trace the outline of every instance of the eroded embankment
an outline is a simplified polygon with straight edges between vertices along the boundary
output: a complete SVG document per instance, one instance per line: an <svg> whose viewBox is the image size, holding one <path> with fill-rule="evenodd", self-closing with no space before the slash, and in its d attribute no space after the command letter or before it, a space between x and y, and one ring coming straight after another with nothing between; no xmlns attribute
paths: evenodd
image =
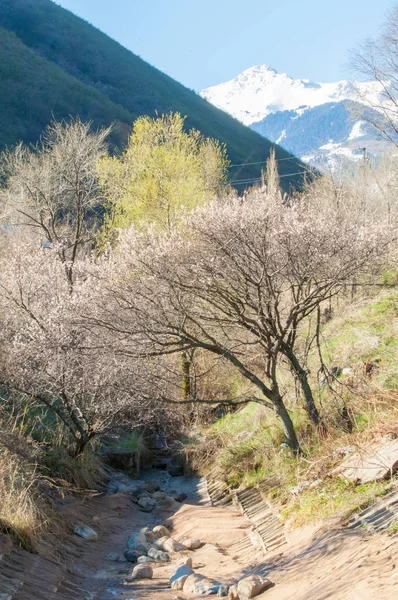
<svg viewBox="0 0 398 600"><path fill-rule="evenodd" d="M61 518L67 525L68 533L49 536L42 548L45 556L32 555L25 551L12 549L8 541L2 540L0 568L0 599L5 600L112 600L174 599L176 595L189 598L185 593L171 591L168 580L182 557L192 555L194 571L229 585L249 574L256 573L270 577L275 586L258 597L270 600L320 600L328 598L350 600L376 599L389 600L398 596L398 547L396 539L382 534L324 524L321 530L303 530L290 536L289 543L265 555L262 549L251 544L251 523L233 507L213 507L208 505L205 489L193 478L173 478L171 482L163 483L186 493L188 497L183 504L176 504L168 511L142 512L124 492L87 499L69 498L59 507ZM200 549L190 552L171 554L171 563L153 563L154 577L149 580L134 581L131 577L132 567L131 563L110 561L107 557L111 552L122 556L128 538L142 527L167 524L176 540L186 536L199 538L205 543ZM72 533L75 524L92 524L98 534L98 541L85 542Z"/></svg>

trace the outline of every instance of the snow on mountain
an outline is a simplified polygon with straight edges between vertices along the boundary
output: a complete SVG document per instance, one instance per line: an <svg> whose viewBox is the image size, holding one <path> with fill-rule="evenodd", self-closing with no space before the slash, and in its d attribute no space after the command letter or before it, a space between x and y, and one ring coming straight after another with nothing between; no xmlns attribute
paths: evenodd
<svg viewBox="0 0 398 600"><path fill-rule="evenodd" d="M295 79L284 73L280 73L265 65L259 65L247 69L230 81L202 90L200 95L219 108L227 112L245 124L250 125L263 119L269 114L287 110L295 110L301 107L306 109L328 103L346 100L357 100L358 94L363 95L370 93L377 96L380 91L380 86L372 82L350 82L345 80L334 83L319 83L304 79Z"/></svg>
<svg viewBox="0 0 398 600"><path fill-rule="evenodd" d="M385 148L385 144L377 133L364 121L355 119L352 115L353 109L366 98L374 105L381 102L381 85L374 82L352 82L344 80L333 83L319 83L304 79L294 79L284 73L279 73L265 65L259 65L246 70L232 80L203 90L200 94L210 102L233 116L257 132L308 162L320 168L335 166L340 159L360 160L362 156L361 146L366 145L370 151L377 154Z"/></svg>

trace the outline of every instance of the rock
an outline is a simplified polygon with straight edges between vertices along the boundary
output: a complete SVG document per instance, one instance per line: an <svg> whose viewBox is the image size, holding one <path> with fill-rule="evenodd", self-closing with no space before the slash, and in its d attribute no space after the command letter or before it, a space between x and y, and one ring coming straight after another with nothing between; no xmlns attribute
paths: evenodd
<svg viewBox="0 0 398 600"><path fill-rule="evenodd" d="M384 479L389 477L398 470L398 439L388 439L384 438L382 441L364 448L359 449L354 453L346 458L340 466L332 472L339 474L343 478L363 484Z"/></svg>
<svg viewBox="0 0 398 600"><path fill-rule="evenodd" d="M248 600L261 593L266 590L272 586L272 582L268 579L255 575L244 578L239 581L237 587L237 591L239 600Z"/></svg>
<svg viewBox="0 0 398 600"><path fill-rule="evenodd" d="M151 566L147 564L139 564L133 569L132 576L135 579L151 579L153 576L153 570Z"/></svg>
<svg viewBox="0 0 398 600"><path fill-rule="evenodd" d="M156 561L152 558L148 556L140 556L137 561L138 564L141 564L154 562Z"/></svg>
<svg viewBox="0 0 398 600"><path fill-rule="evenodd" d="M187 494L185 493L170 493L170 496L174 498L174 500L181 503L182 502L187 498Z"/></svg>
<svg viewBox="0 0 398 600"><path fill-rule="evenodd" d="M179 567L184 566L188 566L192 568L193 566L193 564L192 557L188 557L178 563L178 565Z"/></svg>
<svg viewBox="0 0 398 600"><path fill-rule="evenodd" d="M217 594L222 584L214 580L209 579L202 575L193 573L194 574L189 575L184 584L183 589L184 593L190 594L207 595Z"/></svg>
<svg viewBox="0 0 398 600"><path fill-rule="evenodd" d="M146 554L152 546L149 542L147 542L144 534L140 532L135 534L128 539L127 544L127 549L137 550L136 551L142 554Z"/></svg>
<svg viewBox="0 0 398 600"><path fill-rule="evenodd" d="M349 367L346 367L342 369L341 374L344 376L348 376L352 374L353 373L353 369Z"/></svg>
<svg viewBox="0 0 398 600"><path fill-rule="evenodd" d="M148 497L145 496L140 498L139 497L138 504L143 512L150 512L154 509L156 505L156 501L151 499L152 498Z"/></svg>
<svg viewBox="0 0 398 600"><path fill-rule="evenodd" d="M219 588L217 595L217 596L222 597L227 597L229 593L229 586L225 585L221 585Z"/></svg>
<svg viewBox="0 0 398 600"><path fill-rule="evenodd" d="M228 599L231 600L239 600L238 592L237 589L237 585L233 585L229 587L228 595Z"/></svg>
<svg viewBox="0 0 398 600"><path fill-rule="evenodd" d="M195 584L195 593L202 595L210 595L217 594L222 586L221 583L214 580L209 579L205 579Z"/></svg>
<svg viewBox="0 0 398 600"><path fill-rule="evenodd" d="M140 533L142 532L138 532L129 537L128 541L127 542L127 548L131 549L135 548L137 544L140 544L146 541L145 537Z"/></svg>
<svg viewBox="0 0 398 600"><path fill-rule="evenodd" d="M130 495L137 496L139 495L141 491L140 487L135 484L131 484L133 485L126 486L125 494L126 493Z"/></svg>
<svg viewBox="0 0 398 600"><path fill-rule="evenodd" d="M152 498L156 500L163 500L167 495L165 492L157 491L152 494Z"/></svg>
<svg viewBox="0 0 398 600"><path fill-rule="evenodd" d="M91 522L95 525L99 525L100 523L100 518L97 516L93 516Z"/></svg>
<svg viewBox="0 0 398 600"><path fill-rule="evenodd" d="M154 546L156 546L156 548L163 550L165 542L169 540L170 538L165 536L165 537L160 538L154 542Z"/></svg>
<svg viewBox="0 0 398 600"><path fill-rule="evenodd" d="M139 502L144 498L150 498L150 494L146 491L140 491L140 492L137 496Z"/></svg>
<svg viewBox="0 0 398 600"><path fill-rule="evenodd" d="M84 526L76 526L74 530L74 532L85 540L88 541L94 541L98 539L98 534L90 527L86 525L82 525Z"/></svg>
<svg viewBox="0 0 398 600"><path fill-rule="evenodd" d="M114 561L115 562L119 561L120 557L117 553L110 553L106 556L106 560L110 561Z"/></svg>
<svg viewBox="0 0 398 600"><path fill-rule="evenodd" d="M181 552L187 550L187 547L173 539L174 538L167 538L163 543L163 549L167 552Z"/></svg>
<svg viewBox="0 0 398 600"><path fill-rule="evenodd" d="M175 502L174 498L170 497L171 496L167 496L163 499L158 501L155 507L159 510L168 510L173 507L174 502Z"/></svg>
<svg viewBox="0 0 398 600"><path fill-rule="evenodd" d="M158 539L164 537L170 537L170 533L168 529L164 526L160 525L156 526L155 526L152 531L154 534Z"/></svg>
<svg viewBox="0 0 398 600"><path fill-rule="evenodd" d="M142 507L140 507L140 509L142 512L149 513L153 511L156 505L147 504L146 506Z"/></svg>
<svg viewBox="0 0 398 600"><path fill-rule="evenodd" d="M299 495L309 487L311 483L308 481L304 481L295 486L294 488L290 489L290 493L295 495Z"/></svg>
<svg viewBox="0 0 398 600"><path fill-rule="evenodd" d="M155 534L151 531L149 527L145 527L140 530L140 535L143 536L145 542L152 544L156 541L157 538L156 538Z"/></svg>
<svg viewBox="0 0 398 600"><path fill-rule="evenodd" d="M156 548L151 548L148 552L148 556L151 558L164 562L168 562L170 561L170 557L167 553L160 550L154 549Z"/></svg>
<svg viewBox="0 0 398 600"><path fill-rule="evenodd" d="M145 484L146 485L149 492L157 492L161 490L161 482L158 480L149 480L151 481L146 481Z"/></svg>
<svg viewBox="0 0 398 600"><path fill-rule="evenodd" d="M144 555L144 554L137 550L126 550L124 553L124 558L129 562L136 563L140 557Z"/></svg>
<svg viewBox="0 0 398 600"><path fill-rule="evenodd" d="M147 554L147 553L152 546L151 544L147 543L143 542L145 543L137 543L134 549L135 550L140 553L143 554Z"/></svg>
<svg viewBox="0 0 398 600"><path fill-rule="evenodd" d="M186 549L191 550L195 550L201 547L202 545L202 541L197 538L184 538L180 540L180 543L184 545Z"/></svg>
<svg viewBox="0 0 398 600"><path fill-rule="evenodd" d="M177 569L170 579L170 585L173 590L182 590L184 586L186 579L194 572L190 566L185 565L177 568Z"/></svg>

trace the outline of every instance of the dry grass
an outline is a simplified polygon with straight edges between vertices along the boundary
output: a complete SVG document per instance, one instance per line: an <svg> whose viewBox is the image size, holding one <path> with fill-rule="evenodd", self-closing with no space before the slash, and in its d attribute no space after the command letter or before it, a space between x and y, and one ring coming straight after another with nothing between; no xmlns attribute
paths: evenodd
<svg viewBox="0 0 398 600"><path fill-rule="evenodd" d="M17 454L13 453L4 447L0 445L0 530L11 535L14 541L26 549L34 552L35 546L35 540L43 529L46 519L46 515L36 489L36 467L24 460Z"/></svg>

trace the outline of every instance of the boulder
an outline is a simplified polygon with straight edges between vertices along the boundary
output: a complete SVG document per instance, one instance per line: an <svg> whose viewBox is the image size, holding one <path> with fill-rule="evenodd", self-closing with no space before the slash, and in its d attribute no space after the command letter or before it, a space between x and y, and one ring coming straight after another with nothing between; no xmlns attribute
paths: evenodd
<svg viewBox="0 0 398 600"><path fill-rule="evenodd" d="M170 579L170 585L173 590L182 590L184 586L186 579L194 572L190 566L185 565L177 568L177 569Z"/></svg>
<svg viewBox="0 0 398 600"><path fill-rule="evenodd" d="M201 547L202 545L202 541L197 538L184 538L180 540L180 543L184 545L188 550L195 550Z"/></svg>
<svg viewBox="0 0 398 600"><path fill-rule="evenodd" d="M185 551L188 549L184 545L178 542L172 538L168 538L164 541L163 545L163 549L167 552L180 552Z"/></svg>
<svg viewBox="0 0 398 600"><path fill-rule="evenodd" d="M127 542L127 549L135 550L145 555L152 546L149 542L146 541L146 537L143 533L139 532L130 537Z"/></svg>
<svg viewBox="0 0 398 600"><path fill-rule="evenodd" d="M227 585L220 585L217 595L217 596L222 597L227 597L229 593L229 586Z"/></svg>
<svg viewBox="0 0 398 600"><path fill-rule="evenodd" d="M149 557L159 561L165 562L169 562L170 558L168 554L167 553L160 550L154 549L156 548L151 548L148 552Z"/></svg>
<svg viewBox="0 0 398 600"><path fill-rule="evenodd" d="M175 493L170 493L170 497L171 495L174 499L176 501L181 503L182 502L187 498L187 494L185 493L179 493L181 494Z"/></svg>
<svg viewBox="0 0 398 600"><path fill-rule="evenodd" d="M170 497L171 496L167 496L163 499L158 501L155 507L159 510L168 510L173 507L175 501L174 498Z"/></svg>
<svg viewBox="0 0 398 600"><path fill-rule="evenodd" d="M146 480L143 486L142 487L151 493L159 491L161 488L161 482L158 480Z"/></svg>
<svg viewBox="0 0 398 600"><path fill-rule="evenodd" d="M133 496L138 496L141 492L141 491L140 487L134 484L128 486L126 486L125 493L126 493Z"/></svg>
<svg viewBox="0 0 398 600"><path fill-rule="evenodd" d="M193 573L187 577L183 587L183 591L188 594L207 595L217 594L222 584L214 580L209 579L202 575Z"/></svg>
<svg viewBox="0 0 398 600"><path fill-rule="evenodd" d="M140 509L142 512L149 513L153 511L156 505L155 506L151 504L148 504L143 507L140 507Z"/></svg>
<svg viewBox="0 0 398 600"><path fill-rule="evenodd" d="M145 537L140 533L142 532L138 532L129 537L128 541L127 542L127 548L131 549L135 548L136 545L140 543L146 542L146 541Z"/></svg>
<svg viewBox="0 0 398 600"><path fill-rule="evenodd" d="M228 599L231 600L239 600L237 585L233 585L229 587L228 594Z"/></svg>
<svg viewBox="0 0 398 600"><path fill-rule="evenodd" d="M83 538L84 540L89 541L94 541L98 539L98 534L90 527L86 525L81 525L83 526L76 526L74 529L74 533Z"/></svg>
<svg viewBox="0 0 398 600"><path fill-rule="evenodd" d="M186 557L185 559L177 563L179 567L184 566L194 567L193 566L193 562L192 557Z"/></svg>
<svg viewBox="0 0 398 600"><path fill-rule="evenodd" d="M155 534L151 531L149 527L145 527L140 530L140 535L143 536L145 542L152 544L156 541L157 538L156 538Z"/></svg>
<svg viewBox="0 0 398 600"><path fill-rule="evenodd" d="M150 494L146 491L140 491L137 496L138 500L139 501L140 501L144 498L150 498Z"/></svg>
<svg viewBox="0 0 398 600"><path fill-rule="evenodd" d="M137 563L139 564L152 563L156 561L152 558L148 556L141 556L137 559Z"/></svg>
<svg viewBox="0 0 398 600"><path fill-rule="evenodd" d="M155 491L157 492L152 493L152 498L156 500L163 500L168 495L164 492L160 491Z"/></svg>
<svg viewBox="0 0 398 600"><path fill-rule="evenodd" d="M132 575L133 579L151 579L153 576L153 570L151 566L147 564L138 564L133 570Z"/></svg>
<svg viewBox="0 0 398 600"><path fill-rule="evenodd" d="M170 538L165 536L155 540L154 545L155 547L159 549L164 550L164 545Z"/></svg>
<svg viewBox="0 0 398 600"><path fill-rule="evenodd" d="M268 579L261 577L257 575L253 575L245 578L239 581L237 585L237 591L239 600L248 600L258 595L266 590L272 586L272 582Z"/></svg>
<svg viewBox="0 0 398 600"><path fill-rule="evenodd" d="M223 587L221 583L214 580L205 578L205 579L199 582L195 586L195 590L197 594L202 595L209 595L218 594L219 590Z"/></svg>
<svg viewBox="0 0 398 600"><path fill-rule="evenodd" d="M156 501L152 499L149 497L144 496L139 498L138 503L142 511L146 512L150 512L154 509L156 505Z"/></svg>
<svg viewBox="0 0 398 600"><path fill-rule="evenodd" d="M384 438L376 444L371 444L365 448L361 448L346 458L338 468L333 471L346 479L363 484L388 478L392 476L398 469L398 439L388 439Z"/></svg>
<svg viewBox="0 0 398 600"><path fill-rule="evenodd" d="M160 525L156 526L155 526L152 531L154 534L158 539L164 537L170 537L170 533L168 529L164 526Z"/></svg>
<svg viewBox="0 0 398 600"><path fill-rule="evenodd" d="M140 557L144 555L144 554L137 550L126 550L124 553L124 558L129 562L136 563Z"/></svg>

